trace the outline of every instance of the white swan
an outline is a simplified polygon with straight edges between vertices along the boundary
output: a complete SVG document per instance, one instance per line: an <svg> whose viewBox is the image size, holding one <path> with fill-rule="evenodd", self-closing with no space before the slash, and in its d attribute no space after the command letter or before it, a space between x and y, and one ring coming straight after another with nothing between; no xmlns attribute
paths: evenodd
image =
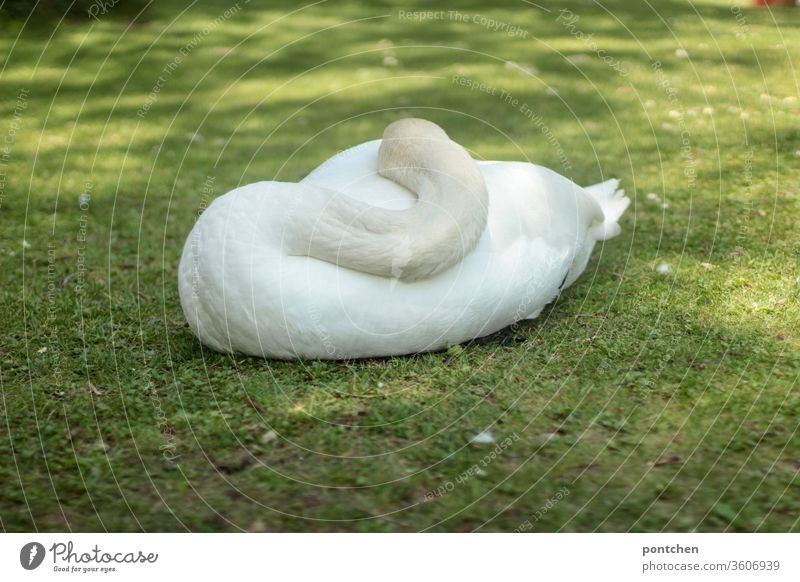
<svg viewBox="0 0 800 582"><path fill-rule="evenodd" d="M492 333L521 319L533 318L584 270L596 242L619 234L617 221L630 202L613 180L584 188L545 168L521 162L476 162L437 125L423 120L405 119L387 126L383 139L364 143L330 158L299 183L261 182L240 187L215 200L198 219L186 241L179 269L180 302L192 330L205 345L218 351L282 359L305 358L339 359L396 355L430 351Z"/></svg>

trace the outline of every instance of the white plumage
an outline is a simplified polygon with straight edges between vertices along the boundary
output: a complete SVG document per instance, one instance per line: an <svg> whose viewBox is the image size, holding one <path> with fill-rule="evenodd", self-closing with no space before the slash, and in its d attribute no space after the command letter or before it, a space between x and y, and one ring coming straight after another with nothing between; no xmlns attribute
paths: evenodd
<svg viewBox="0 0 800 582"><path fill-rule="evenodd" d="M274 358L312 358L335 359L396 355L430 351L489 334L522 319L533 318L584 270L596 241L618 235L618 220L629 203L614 179L585 189L546 168L519 162L474 162L433 123L404 119L389 126L383 138L356 146L326 161L299 183L260 182L238 188L215 200L199 218L187 239L179 269L179 288L182 307L192 330L203 343L214 350ZM418 196L393 180L409 185Z"/></svg>

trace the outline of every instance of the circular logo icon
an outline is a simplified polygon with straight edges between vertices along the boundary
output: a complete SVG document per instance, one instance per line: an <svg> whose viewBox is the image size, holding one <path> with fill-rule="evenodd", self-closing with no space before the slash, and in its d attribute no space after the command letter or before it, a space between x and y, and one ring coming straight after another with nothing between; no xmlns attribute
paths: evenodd
<svg viewBox="0 0 800 582"><path fill-rule="evenodd" d="M33 570L40 566L45 557L45 549L43 545L37 542L30 542L23 546L20 552L20 562L23 568L27 570Z"/></svg>

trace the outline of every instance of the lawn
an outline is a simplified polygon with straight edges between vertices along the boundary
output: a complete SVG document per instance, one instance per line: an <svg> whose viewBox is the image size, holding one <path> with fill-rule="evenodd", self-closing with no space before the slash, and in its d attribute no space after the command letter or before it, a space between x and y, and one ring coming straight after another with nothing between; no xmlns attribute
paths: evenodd
<svg viewBox="0 0 800 582"><path fill-rule="evenodd" d="M95 18L0 21L0 282L0 527L6 531L800 531L800 399L797 382L800 365L800 109L797 65L800 58L800 10L759 10L726 1L462 2L458 6L336 0L313 4L203 0L154 4L139 16L111 8ZM584 276L536 319L441 353L353 362L277 362L204 351L190 332L178 302L176 273L183 242L198 214L216 197L241 184L268 179L296 181L337 151L380 136L384 125L404 115L431 118L480 159L532 160L585 185L618 176L632 200L619 237L597 248ZM494 443L471 443L483 431L493 434Z"/></svg>

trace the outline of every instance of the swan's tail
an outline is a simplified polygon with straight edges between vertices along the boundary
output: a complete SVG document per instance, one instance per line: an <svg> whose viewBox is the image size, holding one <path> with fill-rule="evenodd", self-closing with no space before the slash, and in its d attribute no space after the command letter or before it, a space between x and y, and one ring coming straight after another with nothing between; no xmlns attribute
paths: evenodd
<svg viewBox="0 0 800 582"><path fill-rule="evenodd" d="M589 186L584 188L595 200L599 205L604 215L604 221L596 226L593 231L594 235L597 240L607 240L618 235L621 231L618 221L630 203L630 199L626 197L623 189L617 189L620 180L615 179L611 179L604 182Z"/></svg>

